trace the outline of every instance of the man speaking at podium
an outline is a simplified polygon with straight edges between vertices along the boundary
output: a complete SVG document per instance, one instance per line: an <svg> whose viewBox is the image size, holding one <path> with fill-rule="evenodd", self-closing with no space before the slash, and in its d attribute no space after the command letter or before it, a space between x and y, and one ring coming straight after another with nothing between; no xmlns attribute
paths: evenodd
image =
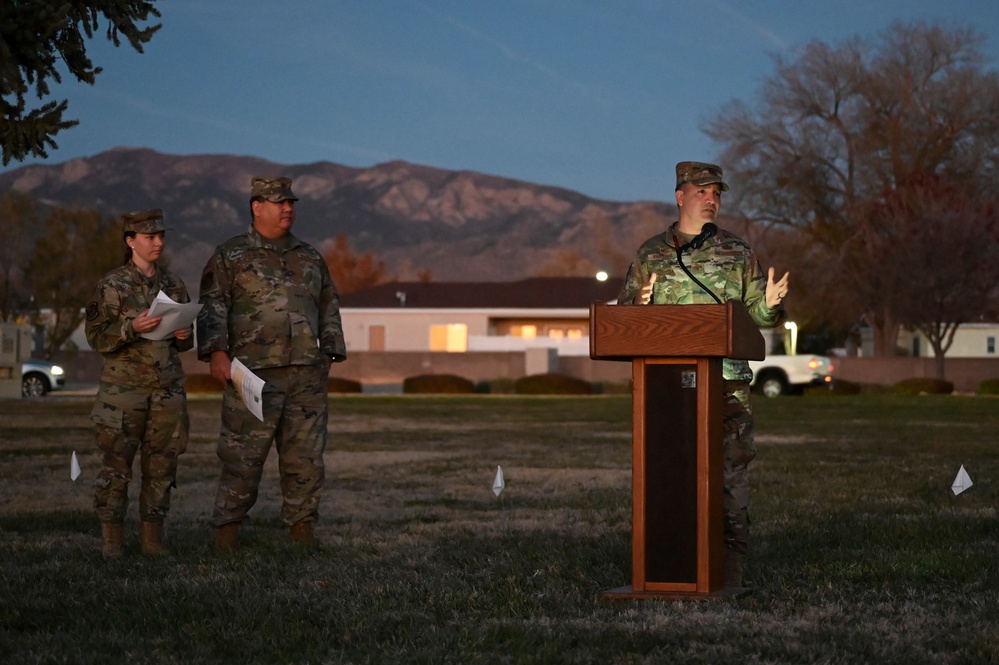
<svg viewBox="0 0 999 665"><path fill-rule="evenodd" d="M666 231L647 240L639 248L618 298L618 304L719 304L735 299L742 301L753 321L764 329L783 322L785 315L782 303L788 292L789 273L776 280L774 267L764 274L754 251L743 239L713 224L721 206L721 194L730 188L723 180L722 168L714 164L687 161L676 164L675 198L680 217ZM723 459L724 497L725 586L742 587L742 561L749 547L749 463L756 456L749 384L753 375L747 361L724 358L722 368L724 391Z"/></svg>

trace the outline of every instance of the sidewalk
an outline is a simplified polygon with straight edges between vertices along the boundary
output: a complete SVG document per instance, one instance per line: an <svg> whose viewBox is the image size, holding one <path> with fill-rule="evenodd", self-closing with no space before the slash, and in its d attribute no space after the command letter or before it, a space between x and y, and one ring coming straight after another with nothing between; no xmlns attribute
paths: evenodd
<svg viewBox="0 0 999 665"><path fill-rule="evenodd" d="M96 396L99 383L80 383L72 382L66 384L63 388L52 391L48 393L48 397L69 397Z"/></svg>

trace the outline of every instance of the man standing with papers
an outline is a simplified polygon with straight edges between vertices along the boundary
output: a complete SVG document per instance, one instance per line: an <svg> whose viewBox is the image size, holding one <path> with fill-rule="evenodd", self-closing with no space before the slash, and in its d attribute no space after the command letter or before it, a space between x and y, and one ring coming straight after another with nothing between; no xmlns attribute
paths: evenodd
<svg viewBox="0 0 999 665"><path fill-rule="evenodd" d="M213 516L217 529L216 544L220 549L235 549L242 521L256 501L263 468L272 444L277 447L283 499L282 516L295 542L314 543L313 531L325 478L323 454L326 448L328 407L327 383L330 363L345 360L346 353L337 292L322 256L312 247L291 234L297 198L292 191L290 178L252 178L251 183L251 228L219 245L203 270L197 331L199 359L209 362L212 376L225 385L222 408L222 429L217 451L222 467ZM262 420L253 415L232 384L232 360L237 360L265 383L262 392Z"/></svg>

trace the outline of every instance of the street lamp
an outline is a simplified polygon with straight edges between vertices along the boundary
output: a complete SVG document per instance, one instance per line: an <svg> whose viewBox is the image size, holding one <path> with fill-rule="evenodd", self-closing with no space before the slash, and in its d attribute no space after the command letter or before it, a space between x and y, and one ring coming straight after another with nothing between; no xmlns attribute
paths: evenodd
<svg viewBox="0 0 999 665"><path fill-rule="evenodd" d="M606 271L602 270L596 273L595 277L597 281L603 282L607 280L609 276Z"/></svg>
<svg viewBox="0 0 999 665"><path fill-rule="evenodd" d="M789 331L790 342L788 351L788 355L796 355L797 351L796 349L797 345L797 324L791 321L787 321L784 325L784 328Z"/></svg>

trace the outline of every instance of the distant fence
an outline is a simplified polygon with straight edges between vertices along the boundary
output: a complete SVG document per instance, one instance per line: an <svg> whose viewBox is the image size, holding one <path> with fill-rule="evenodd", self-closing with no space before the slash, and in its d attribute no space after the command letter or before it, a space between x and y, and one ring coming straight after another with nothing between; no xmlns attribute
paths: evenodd
<svg viewBox="0 0 999 665"><path fill-rule="evenodd" d="M502 378L517 379L529 373L540 373L546 369L531 363L523 351L506 352L445 353L427 352L351 352L346 362L334 366L332 375L359 381L366 384L400 383L407 377L422 374L455 374L476 382ZM838 357L834 359L834 378L859 383L890 385L904 379L935 376L935 361L931 358L880 358ZM595 361L583 356L559 356L548 365L550 370L592 382L610 382L625 381L631 378L631 363L618 361ZM982 380L999 378L999 358L949 358L945 364L945 379L953 383L957 392L973 392ZM101 360L98 354L88 351L55 360L65 364L68 382L95 383L99 381ZM181 355L187 374L208 374L208 364L198 361L193 351Z"/></svg>
<svg viewBox="0 0 999 665"><path fill-rule="evenodd" d="M878 358L843 357L834 359L834 378L853 382L890 385L909 378L935 377L937 372L934 358L912 357ZM944 379L954 384L955 392L974 392L979 383L985 380L999 378L999 358L946 358Z"/></svg>

